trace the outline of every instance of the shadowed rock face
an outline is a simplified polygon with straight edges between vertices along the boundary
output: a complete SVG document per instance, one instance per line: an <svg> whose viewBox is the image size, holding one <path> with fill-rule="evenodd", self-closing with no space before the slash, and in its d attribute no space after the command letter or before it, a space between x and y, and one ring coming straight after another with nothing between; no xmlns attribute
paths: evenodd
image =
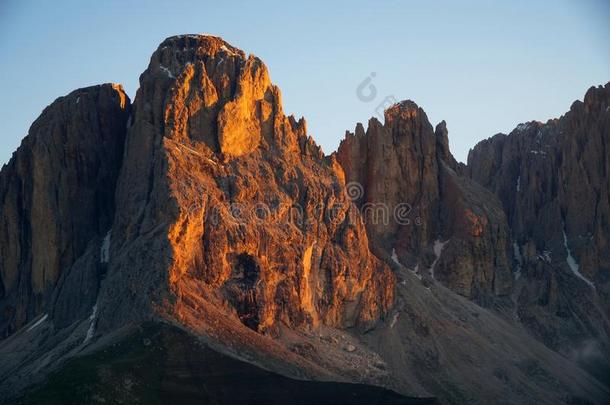
<svg viewBox="0 0 610 405"><path fill-rule="evenodd" d="M113 229L108 284L122 288L103 289L101 299L109 312L101 312L100 326L134 315L133 308L151 309L187 323L188 313L198 313L201 306L219 306L254 331L276 334L278 321L295 328L326 326L370 328L386 313L393 303L394 278L388 267L369 252L366 231L357 212L346 196L341 169L327 160L306 133L305 123L283 115L279 89L271 84L265 65L255 56L248 57L219 38L208 36L182 36L166 39L154 53L149 66L140 78L141 86L135 99L132 124L127 137L125 164L118 183L117 202L118 210Z"/></svg>
<svg viewBox="0 0 610 405"><path fill-rule="evenodd" d="M49 307L58 292L56 288L67 275L70 269L89 248L99 251L99 241L110 228L114 212L114 190L122 158L125 131L130 105L129 100L119 85L106 84L78 90L58 99L46 109L31 127L28 135L0 174L0 338L9 335ZM82 288L84 297L66 309L65 318L77 314L81 310L89 311L96 293L99 253L93 265L71 288L75 294Z"/></svg>
<svg viewBox="0 0 610 405"><path fill-rule="evenodd" d="M347 183L354 187L360 187L362 192L356 200L365 214L366 226L373 244L386 258L394 251L394 257L426 277L434 277L458 293L483 304L490 303L493 298L509 295L511 285L511 271L508 257L509 233L504 214L496 197L459 173L461 169L449 151L446 127L444 121L433 130L424 111L411 101L404 101L389 108L385 114L385 125L371 118L366 134L362 125L358 124L354 134L348 133L338 149L337 159L344 169ZM381 218L380 213L384 207L389 214L387 218Z"/></svg>
<svg viewBox="0 0 610 405"><path fill-rule="evenodd" d="M610 312L610 182L610 83L603 87L591 88L586 94L583 102L577 100L563 117L545 123L533 122L521 124L509 135L499 134L478 144L468 155L468 172L472 178L498 195L504 207L512 230L514 259L521 271L515 293L519 318L533 334L552 347L580 361L604 355L606 359L610 358L610 323L608 319Z"/></svg>

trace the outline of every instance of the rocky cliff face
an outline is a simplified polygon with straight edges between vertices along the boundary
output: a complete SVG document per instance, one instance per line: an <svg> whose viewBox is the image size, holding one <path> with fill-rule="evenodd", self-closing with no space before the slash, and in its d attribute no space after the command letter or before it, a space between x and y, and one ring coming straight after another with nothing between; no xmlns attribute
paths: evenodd
<svg viewBox="0 0 610 405"><path fill-rule="evenodd" d="M89 310L96 293L98 281L99 245L111 226L114 212L114 190L122 158L126 122L129 114L130 102L120 86L107 84L79 90L57 100L47 108L31 127L28 135L0 174L0 337L7 336L50 307L51 302L59 299L58 316L66 318L78 314L80 307ZM80 260L87 261L82 256L90 250L95 251L92 265L88 266L88 273L77 275L83 280L70 287L76 302L62 304L65 298L60 298L61 287L69 278L70 268Z"/></svg>
<svg viewBox="0 0 610 405"><path fill-rule="evenodd" d="M504 213L496 197L461 174L461 169L449 151L446 126L444 122L433 129L424 111L411 101L406 101L393 106L386 111L384 125L374 118L370 120L366 134L362 125L358 124L354 134L349 132L337 151L337 159L344 169L348 185L355 193L354 198L363 211L368 231L373 243L381 254L403 263L421 275L439 280L453 290L482 304L490 304L495 297L506 297L510 292L512 281L509 255L509 233Z"/></svg>
<svg viewBox="0 0 610 405"><path fill-rule="evenodd" d="M533 122L519 125L510 135L500 134L478 144L468 155L468 172L472 178L498 195L505 209L512 232L514 260L519 270L516 290L514 294L518 307L517 315L533 334L552 347L578 359L586 361L603 353L609 359L610 307L609 285L610 263L610 183L610 83L603 87L591 88L586 94L583 102L577 100L563 117L545 123Z"/></svg>
<svg viewBox="0 0 610 405"><path fill-rule="evenodd" d="M369 328L387 313L393 302L394 278L388 267L369 252L367 236L359 215L346 196L342 172L335 163L328 163L306 132L305 121L284 116L279 88L271 84L266 67L257 57L246 55L217 37L208 36L181 36L167 39L152 56L150 66L141 77L141 87L135 99L132 125L129 130L124 165L117 188L118 211L113 228L109 277L125 288L103 290L102 298L131 314L133 308L156 306L169 316L184 322L202 306L221 306L249 328L259 332L277 334L279 323L296 328L311 328L320 325ZM105 305L109 312L102 312L100 324L116 322L117 311L114 305Z"/></svg>

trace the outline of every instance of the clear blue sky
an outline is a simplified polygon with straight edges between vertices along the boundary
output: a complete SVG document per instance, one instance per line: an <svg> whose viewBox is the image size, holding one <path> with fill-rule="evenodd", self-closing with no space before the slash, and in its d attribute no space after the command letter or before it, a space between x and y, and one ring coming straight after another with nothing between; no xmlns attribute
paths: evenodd
<svg viewBox="0 0 610 405"><path fill-rule="evenodd" d="M425 109L433 124L447 120L452 151L462 162L473 144L498 132L508 132L520 122L536 119L542 121L563 114L575 99L581 99L588 87L610 81L610 0L451 1L308 1L298 5L285 1L65 1L60 2L0 0L0 126L1 132L0 163L6 162L42 109L56 98L77 88L104 82L121 82L132 99L138 86L138 77L148 64L151 53L165 37L182 33L210 33L222 36L232 44L263 59L270 69L272 80L282 88L285 111L307 119L310 133L328 154L336 148L346 129L353 129L357 121L367 122L385 96L413 100ZM377 98L367 103L357 97L356 88L374 71Z"/></svg>

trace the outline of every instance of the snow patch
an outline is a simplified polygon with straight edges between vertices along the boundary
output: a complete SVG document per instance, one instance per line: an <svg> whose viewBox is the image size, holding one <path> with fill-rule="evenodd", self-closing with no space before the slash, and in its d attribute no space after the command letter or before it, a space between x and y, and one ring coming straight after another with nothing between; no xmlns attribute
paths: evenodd
<svg viewBox="0 0 610 405"><path fill-rule="evenodd" d="M521 176L519 175L517 179L516 188L517 192L520 192L521 190Z"/></svg>
<svg viewBox="0 0 610 405"><path fill-rule="evenodd" d="M92 309L92 313L89 318L90 322L89 329L88 327L87 333L83 342L83 345L85 345L93 338L95 331L96 322L97 314L97 307L98 309L97 302Z"/></svg>
<svg viewBox="0 0 610 405"><path fill-rule="evenodd" d="M392 254L391 258L394 262L400 266L405 267L400 262L395 250L396 249L392 249ZM406 268L413 274L421 281L422 277L418 272L419 265L416 265L415 269ZM401 282L405 285L406 285L406 281Z"/></svg>
<svg viewBox="0 0 610 405"><path fill-rule="evenodd" d="M522 132L527 130L528 128L529 130L530 124L528 123L521 123L517 125L516 130Z"/></svg>
<svg viewBox="0 0 610 405"><path fill-rule="evenodd" d="M80 100L80 96L78 96L76 100L76 104L79 104Z"/></svg>
<svg viewBox="0 0 610 405"><path fill-rule="evenodd" d="M538 253L537 258L549 264L552 262L551 254L553 252L546 250L539 254Z"/></svg>
<svg viewBox="0 0 610 405"><path fill-rule="evenodd" d="M47 320L48 316L48 314L44 314L42 317L26 330L29 332L31 331L40 325Z"/></svg>
<svg viewBox="0 0 610 405"><path fill-rule="evenodd" d="M398 320L399 316L399 313L395 313L391 322L390 327L391 328L393 328Z"/></svg>
<svg viewBox="0 0 610 405"><path fill-rule="evenodd" d="M106 235L102 243L100 250L100 263L108 263L110 258L110 253L109 253L111 238L111 231L109 231Z"/></svg>
<svg viewBox="0 0 610 405"><path fill-rule="evenodd" d="M224 45L223 44L220 48L220 50L224 51L225 52L230 55L234 56L235 54L235 52L231 50Z"/></svg>
<svg viewBox="0 0 610 405"><path fill-rule="evenodd" d="M166 67L162 65L159 65L159 67L169 78L174 79L175 79L175 77L170 70Z"/></svg>
<svg viewBox="0 0 610 405"><path fill-rule="evenodd" d="M412 270L413 274L420 280L422 280L422 277L420 273L419 272L419 264L417 264L415 268L415 269Z"/></svg>
<svg viewBox="0 0 610 405"><path fill-rule="evenodd" d="M189 34L177 35L171 38L174 38L179 39L186 38L197 40L200 40L206 37L221 38L217 36L207 33L201 33L197 34Z"/></svg>
<svg viewBox="0 0 610 405"><path fill-rule="evenodd" d="M533 154L537 155L546 156L547 154L546 152L538 150L530 150L530 153Z"/></svg>
<svg viewBox="0 0 610 405"><path fill-rule="evenodd" d="M436 257L432 264L430 268L430 274L433 279L434 279L434 272L435 266L439 260L441 256L443 248L447 243L448 241L443 242L437 239L434 243L433 250Z"/></svg>
<svg viewBox="0 0 610 405"><path fill-rule="evenodd" d="M391 257L394 262L399 265L401 265L401 263L399 261L398 257L394 248L392 250L392 255Z"/></svg>
<svg viewBox="0 0 610 405"><path fill-rule="evenodd" d="M514 275L515 279L519 279L521 275L521 273L523 262L523 258L520 251L520 247L518 246L516 242L514 242L513 245L513 249L514 257L517 262L517 270Z"/></svg>
<svg viewBox="0 0 610 405"><path fill-rule="evenodd" d="M200 39L201 36L206 37L221 38L218 36L213 34L207 33L201 33L197 34L187 34L184 36L195 39Z"/></svg>
<svg viewBox="0 0 610 405"><path fill-rule="evenodd" d="M566 261L573 274L575 275L586 283L592 288L595 289L595 285L580 272L578 263L572 255L570 250L568 244L567 236L564 229L563 234L564 242L564 246L567 252L567 256Z"/></svg>
<svg viewBox="0 0 610 405"><path fill-rule="evenodd" d="M196 150L191 148L188 146L178 142L172 141L175 145L175 150L180 153L184 152L183 151L183 150L191 153L206 160L209 164L216 166L218 166L217 162L216 162L209 158L205 156L201 153Z"/></svg>

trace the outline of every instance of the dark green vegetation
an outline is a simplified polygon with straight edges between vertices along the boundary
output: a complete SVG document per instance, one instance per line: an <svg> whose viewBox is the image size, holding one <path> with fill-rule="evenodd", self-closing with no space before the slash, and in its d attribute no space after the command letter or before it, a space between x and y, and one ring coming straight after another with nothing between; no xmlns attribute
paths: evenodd
<svg viewBox="0 0 610 405"><path fill-rule="evenodd" d="M195 338L176 328L159 324L146 324L126 338L93 354L72 359L59 371L53 374L45 384L32 391L17 403L22 404L217 404L251 403L286 404L332 403L337 404L424 404L435 403L435 400L407 398L382 388L352 384L293 380L221 354L204 345Z"/></svg>

